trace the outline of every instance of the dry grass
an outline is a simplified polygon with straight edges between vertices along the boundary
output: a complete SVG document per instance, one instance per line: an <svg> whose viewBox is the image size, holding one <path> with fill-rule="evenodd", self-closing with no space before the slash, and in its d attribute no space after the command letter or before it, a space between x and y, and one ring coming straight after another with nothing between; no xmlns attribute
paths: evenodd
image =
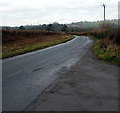
<svg viewBox="0 0 120 113"><path fill-rule="evenodd" d="M118 35L118 31L119 33L120 29L116 28L113 28L111 24L107 23L103 23L101 26L101 28L96 30L94 30L89 34L91 35L97 38L97 39L94 44L93 49L95 53L99 58L104 60L105 61L113 63L120 65L120 41Z"/></svg>
<svg viewBox="0 0 120 113"><path fill-rule="evenodd" d="M65 35L65 33L58 32L54 32L39 30L13 30L7 29L9 30L3 29L2 32L2 36L3 40L2 38L3 43L16 41L17 40L23 40L27 38L31 38L38 37L40 38L46 36L61 35Z"/></svg>
<svg viewBox="0 0 120 113"><path fill-rule="evenodd" d="M2 53L3 51L2 56L2 58L4 58L17 55L20 54L26 53L27 52L36 50L51 46L61 43L66 42L66 41L71 39L74 37L69 37L71 36L65 34L65 33L56 32L40 31L22 30L3 30L3 42Z"/></svg>
<svg viewBox="0 0 120 113"><path fill-rule="evenodd" d="M93 50L96 56L101 59L108 62L114 63L120 65L120 40L118 34L119 32L120 34L120 29L112 27L113 26L109 23L103 23L101 24L99 29L95 29L91 31L85 32L76 32L78 33L72 32L68 34L80 35L83 36L83 35L93 37L91 38L95 40L94 41Z"/></svg>
<svg viewBox="0 0 120 113"><path fill-rule="evenodd" d="M98 58L103 60L109 62L119 65L120 65L120 46L119 46L115 44L114 44L112 40L106 39L98 40L98 39L94 42L93 49L93 50L95 54Z"/></svg>
<svg viewBox="0 0 120 113"><path fill-rule="evenodd" d="M88 35L88 32L67 32L67 34L74 35L83 36L84 35Z"/></svg>

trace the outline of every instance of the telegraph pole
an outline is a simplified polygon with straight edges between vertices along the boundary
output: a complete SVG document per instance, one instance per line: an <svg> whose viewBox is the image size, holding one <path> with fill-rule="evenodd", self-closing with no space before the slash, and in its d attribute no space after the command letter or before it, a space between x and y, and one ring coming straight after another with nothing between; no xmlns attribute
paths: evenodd
<svg viewBox="0 0 120 113"><path fill-rule="evenodd" d="M103 2L104 12L104 22L105 20L105 8L106 6Z"/></svg>

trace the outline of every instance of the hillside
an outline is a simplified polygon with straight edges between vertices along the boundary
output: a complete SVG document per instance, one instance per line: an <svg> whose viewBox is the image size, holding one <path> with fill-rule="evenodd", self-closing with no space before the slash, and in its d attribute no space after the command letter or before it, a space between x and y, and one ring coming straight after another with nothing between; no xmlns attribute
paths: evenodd
<svg viewBox="0 0 120 113"><path fill-rule="evenodd" d="M96 21L92 22L84 21L85 22L82 21L80 22L74 22L66 25L69 27L74 27L87 28L98 28L99 26L103 21ZM116 19L112 20L106 20L106 22L112 23L114 27L117 27L118 25L118 20Z"/></svg>
<svg viewBox="0 0 120 113"><path fill-rule="evenodd" d="M6 29L19 29L34 30L42 30L53 31L57 32L55 31L73 31L72 27L73 28L78 30L77 31L80 31L76 28L90 29L88 28L99 28L99 25L104 21L96 21L92 22L88 21L82 21L78 22L74 22L67 24L60 24L56 22L55 22L51 24L46 24L40 25L42 24L36 25L29 25L21 26L23 25L14 27L8 26L1 26L1 28ZM113 19L115 20L106 20L106 22L112 23L113 27L117 27L118 25L118 19ZM73 30L75 31L77 30Z"/></svg>

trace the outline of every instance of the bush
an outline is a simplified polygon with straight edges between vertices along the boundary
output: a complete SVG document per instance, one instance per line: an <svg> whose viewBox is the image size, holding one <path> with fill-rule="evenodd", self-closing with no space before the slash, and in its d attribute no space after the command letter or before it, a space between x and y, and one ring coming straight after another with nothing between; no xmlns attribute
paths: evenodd
<svg viewBox="0 0 120 113"><path fill-rule="evenodd" d="M40 30L14 30L6 29L2 29L2 38L3 44L5 42L17 40L15 39L19 40L17 39L21 40L21 39L33 37L34 38L35 37L39 37L40 39L41 36L56 35L63 35L66 33L59 32L55 32Z"/></svg>
<svg viewBox="0 0 120 113"><path fill-rule="evenodd" d="M97 37L99 39L106 39L106 38L113 41L113 43L118 44L116 45L120 45L120 41L118 35L118 31L120 31L120 29L113 27L112 24L108 23L102 23L101 25L100 23L100 28L99 29L95 29L90 32L89 35L91 35Z"/></svg>

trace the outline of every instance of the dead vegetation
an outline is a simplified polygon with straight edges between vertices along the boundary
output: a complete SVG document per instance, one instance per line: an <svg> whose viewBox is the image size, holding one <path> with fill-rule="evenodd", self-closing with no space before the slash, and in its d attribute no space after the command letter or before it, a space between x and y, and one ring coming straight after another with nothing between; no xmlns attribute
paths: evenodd
<svg viewBox="0 0 120 113"><path fill-rule="evenodd" d="M97 57L108 62L110 62L120 65L120 40L119 38L120 28L114 27L113 27L111 23L103 22L105 23L101 23L100 26L100 28L91 30L92 31L80 32L72 32L68 33L71 34L83 36L83 35L93 37L91 38L95 40L94 41L93 50L96 56L99 56Z"/></svg>
<svg viewBox="0 0 120 113"><path fill-rule="evenodd" d="M2 53L3 58L6 57L12 56L20 54L25 53L28 51L31 51L40 49L51 46L55 45L59 43L61 43L70 39L72 39L72 37L70 37L66 34L61 32L52 32L48 31L34 30L4 30L3 28L2 33L2 45L3 45L2 49L3 55Z"/></svg>

